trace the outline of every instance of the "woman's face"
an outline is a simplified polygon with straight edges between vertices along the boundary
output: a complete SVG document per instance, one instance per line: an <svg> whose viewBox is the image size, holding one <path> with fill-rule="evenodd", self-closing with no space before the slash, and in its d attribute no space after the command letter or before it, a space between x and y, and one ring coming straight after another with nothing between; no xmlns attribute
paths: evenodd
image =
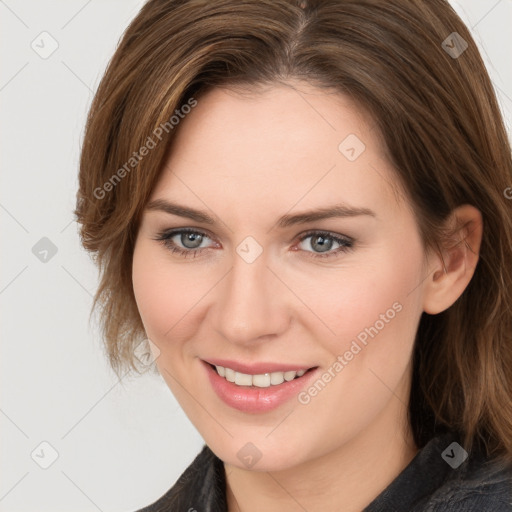
<svg viewBox="0 0 512 512"><path fill-rule="evenodd" d="M400 430L406 419L413 343L423 307L423 283L428 274L425 255L413 215L401 193L398 201L391 184L399 187L390 164L386 162L374 125L345 97L296 82L298 89L280 85L259 93L241 95L219 88L200 98L196 107L181 121L172 153L145 210L134 249L133 272L134 293L148 338L159 348L158 369L184 410L211 449L228 464L259 470L285 469L369 439L385 446L390 436L408 435ZM207 362L230 368L222 378ZM288 372L315 368L299 376Z"/></svg>

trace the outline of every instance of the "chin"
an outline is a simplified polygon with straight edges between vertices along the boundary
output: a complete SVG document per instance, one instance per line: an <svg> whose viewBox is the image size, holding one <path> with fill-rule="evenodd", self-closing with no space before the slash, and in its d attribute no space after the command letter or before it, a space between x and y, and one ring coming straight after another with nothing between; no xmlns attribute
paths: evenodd
<svg viewBox="0 0 512 512"><path fill-rule="evenodd" d="M303 449L300 444L296 446L288 444L283 448L282 443L279 448L268 442L263 439L251 441L251 437L247 436L245 441L241 442L233 441L223 444L213 442L212 444L207 443L211 450L223 461L228 465L236 467L240 469L259 472L274 472L286 470L305 462Z"/></svg>

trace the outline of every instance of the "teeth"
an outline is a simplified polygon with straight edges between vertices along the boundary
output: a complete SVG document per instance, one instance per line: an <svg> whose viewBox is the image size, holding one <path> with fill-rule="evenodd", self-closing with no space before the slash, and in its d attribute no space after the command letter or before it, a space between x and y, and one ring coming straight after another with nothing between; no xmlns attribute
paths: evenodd
<svg viewBox="0 0 512 512"><path fill-rule="evenodd" d="M284 373L282 372L274 372L270 374L270 383L273 385L278 385L284 382Z"/></svg>
<svg viewBox="0 0 512 512"><path fill-rule="evenodd" d="M235 372L235 384L236 384L240 386L248 386L252 385L252 376L250 375L237 372Z"/></svg>
<svg viewBox="0 0 512 512"><path fill-rule="evenodd" d="M294 379L296 375L297 372L293 371L286 371L288 372L284 372L284 378L286 381L290 381Z"/></svg>
<svg viewBox="0 0 512 512"><path fill-rule="evenodd" d="M232 382L240 386L254 386L262 388L270 387L272 385L277 385L281 384L285 381L290 381L305 374L306 370L280 372L276 372L254 375L246 374L234 371L234 370L220 366L215 366L218 374L230 382Z"/></svg>
<svg viewBox="0 0 512 512"><path fill-rule="evenodd" d="M259 387L269 387L271 384L271 376L268 372L267 374L250 376L251 375L247 375L249 383L245 385L250 385L252 382L252 385Z"/></svg>
<svg viewBox="0 0 512 512"><path fill-rule="evenodd" d="M235 371L229 368L225 368L225 378L230 382L235 382Z"/></svg>

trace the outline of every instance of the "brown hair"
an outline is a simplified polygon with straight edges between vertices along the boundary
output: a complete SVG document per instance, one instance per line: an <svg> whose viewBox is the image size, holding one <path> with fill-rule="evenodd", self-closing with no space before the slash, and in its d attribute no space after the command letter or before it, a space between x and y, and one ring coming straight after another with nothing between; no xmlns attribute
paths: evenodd
<svg viewBox="0 0 512 512"><path fill-rule="evenodd" d="M111 365L118 375L124 369L137 369L133 356L134 347L144 339L144 331L135 301L131 277L132 251L142 211L156 182L183 113L204 92L219 85L269 85L295 78L348 95L371 115L385 143L389 159L413 206L425 248L439 249L450 237L441 226L452 210L462 204L472 204L482 213L484 228L479 260L473 277L463 294L450 308L436 315L422 314L414 346L412 387L408 415L419 448L443 428L459 431L468 452L476 441L483 443L488 454L512 462L512 215L503 191L512 185L511 149L493 88L475 42L464 24L445 0L149 0L126 30L100 84L89 113L81 156L76 212L83 246L94 254L102 275L93 308L102 305L101 318L106 351Z"/></svg>

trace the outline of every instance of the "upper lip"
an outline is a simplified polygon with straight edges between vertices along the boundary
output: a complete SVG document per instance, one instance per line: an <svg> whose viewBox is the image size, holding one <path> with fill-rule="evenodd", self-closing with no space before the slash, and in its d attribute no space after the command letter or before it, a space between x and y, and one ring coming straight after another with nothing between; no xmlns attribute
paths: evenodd
<svg viewBox="0 0 512 512"><path fill-rule="evenodd" d="M220 366L229 368L241 373L255 375L276 372L283 371L281 372L292 371L307 370L314 367L314 366L299 364L292 364L269 362L246 363L224 359L210 358L204 361L215 366Z"/></svg>

